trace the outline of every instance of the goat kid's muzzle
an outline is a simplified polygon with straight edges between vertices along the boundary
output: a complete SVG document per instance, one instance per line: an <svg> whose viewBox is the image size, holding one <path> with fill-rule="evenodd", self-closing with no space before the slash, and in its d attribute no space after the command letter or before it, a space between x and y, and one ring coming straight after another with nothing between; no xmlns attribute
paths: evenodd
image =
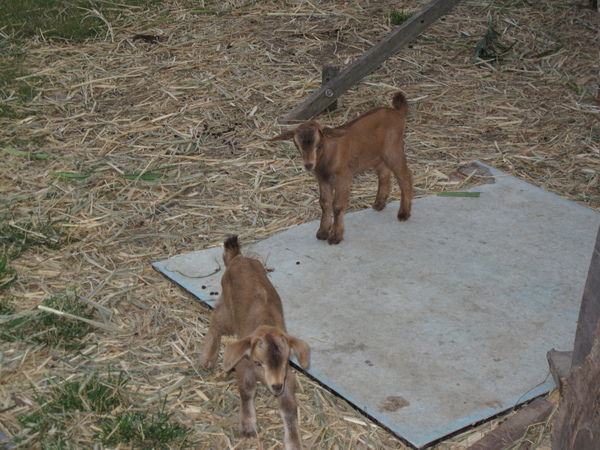
<svg viewBox="0 0 600 450"><path fill-rule="evenodd" d="M284 393L287 380L287 375L281 384L273 384L269 385L269 389L273 395L274 395L278 397L280 396Z"/></svg>

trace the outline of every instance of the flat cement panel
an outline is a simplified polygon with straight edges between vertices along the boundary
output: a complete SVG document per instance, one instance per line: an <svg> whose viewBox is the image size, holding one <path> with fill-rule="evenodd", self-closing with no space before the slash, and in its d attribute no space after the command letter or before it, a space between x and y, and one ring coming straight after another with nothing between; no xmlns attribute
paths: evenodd
<svg viewBox="0 0 600 450"><path fill-rule="evenodd" d="M449 435L549 391L554 385L545 356L551 348L572 350L582 294L600 220L600 214L492 169L497 182L471 189L481 193L479 198L426 197L414 200L411 220L401 223L396 218L398 203L389 204L382 212L368 210L347 214L345 240L336 247L315 239L318 222L306 223L243 249L246 254L255 253L266 259L270 278L282 297L289 332L306 340L311 345L311 366L308 373L416 448L425 447ZM155 268L199 299L212 305L218 296L223 268L221 248L213 248L155 263Z"/></svg>

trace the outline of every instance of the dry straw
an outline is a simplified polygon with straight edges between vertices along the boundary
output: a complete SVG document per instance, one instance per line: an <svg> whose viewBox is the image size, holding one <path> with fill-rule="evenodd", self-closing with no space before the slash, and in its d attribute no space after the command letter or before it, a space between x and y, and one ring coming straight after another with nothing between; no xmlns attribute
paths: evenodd
<svg viewBox="0 0 600 450"><path fill-rule="evenodd" d="M32 74L21 80L36 86L37 97L24 108L35 114L22 119L0 118L1 147L50 156L43 160L6 152L0 165L2 205L13 218L48 217L61 220L73 243L59 250L30 250L12 264L20 277L7 294L16 296L18 309L33 310L47 297L76 286L79 295L99 305L95 330L86 340L95 345L77 353L19 343L3 344L0 356L0 428L9 437L24 431L16 417L36 409L34 390L47 393L50 381L87 376L93 369L126 371L141 407L157 407L163 400L175 419L191 427L204 448L277 448L283 435L274 400L262 389L258 396L259 439L244 440L235 432L238 403L235 382L219 370L209 374L196 366L209 313L151 269L150 262L218 245L227 235L239 234L243 243L257 241L318 217L317 186L290 145L264 142L283 129L277 121L319 87L323 63L347 65L392 30L388 17L392 9L416 11L428 2L324 2L277 0L259 2L178 0L150 12L135 7L111 24L103 40L78 44L32 40L28 47L27 63ZM325 124L336 125L371 107L389 103L393 92L401 88L411 101L406 146L418 196L473 186L474 179L458 181L449 175L461 166L477 160L600 212L598 133L596 13L571 3L522 1L465 1L339 100L337 112L319 117ZM303 436L308 449L404 448L400 441L312 381L300 375L299 399ZM367 208L375 197L374 175L357 176L349 209ZM82 416L70 431L75 447L92 448L94 417ZM438 445L438 449L463 449L494 427L501 418ZM491 26L497 31L495 50L499 60L473 60L478 43ZM543 424L528 439L539 448L547 448L549 427Z"/></svg>

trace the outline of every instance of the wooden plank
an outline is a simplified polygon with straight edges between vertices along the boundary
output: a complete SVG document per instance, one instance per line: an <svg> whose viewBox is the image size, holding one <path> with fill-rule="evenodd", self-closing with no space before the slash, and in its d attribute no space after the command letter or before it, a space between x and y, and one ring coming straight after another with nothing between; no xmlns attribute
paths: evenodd
<svg viewBox="0 0 600 450"><path fill-rule="evenodd" d="M401 48L414 39L436 20L451 10L461 0L434 0L389 34L377 44L366 52L352 64L345 69L341 73L312 95L298 107L293 110L283 119L284 123L310 119L323 111L352 86L356 85L359 81L379 67L386 59L398 52Z"/></svg>
<svg viewBox="0 0 600 450"><path fill-rule="evenodd" d="M600 319L600 227L593 252L583 295L579 316L574 345L572 365L574 367L581 365L585 360L589 354L594 344L597 324Z"/></svg>
<svg viewBox="0 0 600 450"><path fill-rule="evenodd" d="M522 437L530 426L537 423L542 423L548 418L554 407L553 404L544 398L537 398L508 419L495 429L469 448L469 450L497 450L504 449L507 445L512 443Z"/></svg>

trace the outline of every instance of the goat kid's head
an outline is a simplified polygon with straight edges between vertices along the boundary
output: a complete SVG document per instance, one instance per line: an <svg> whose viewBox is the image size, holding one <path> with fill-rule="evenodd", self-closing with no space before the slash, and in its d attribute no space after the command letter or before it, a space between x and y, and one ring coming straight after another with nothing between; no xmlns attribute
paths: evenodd
<svg viewBox="0 0 600 450"><path fill-rule="evenodd" d="M319 160L322 151L328 137L338 137L344 135L343 131L331 128L325 127L314 121L310 121L304 123L293 129L285 132L268 140L271 141L292 140L294 144L299 150L303 159L305 169L310 172L315 168Z"/></svg>
<svg viewBox="0 0 600 450"><path fill-rule="evenodd" d="M223 359L223 369L227 372L231 370L245 357L249 358L253 369L256 374L274 395L279 396L284 392L287 372L290 357L293 353L303 368L309 368L309 348L307 342L289 335L278 328L270 326L260 326L249 336L227 345Z"/></svg>

